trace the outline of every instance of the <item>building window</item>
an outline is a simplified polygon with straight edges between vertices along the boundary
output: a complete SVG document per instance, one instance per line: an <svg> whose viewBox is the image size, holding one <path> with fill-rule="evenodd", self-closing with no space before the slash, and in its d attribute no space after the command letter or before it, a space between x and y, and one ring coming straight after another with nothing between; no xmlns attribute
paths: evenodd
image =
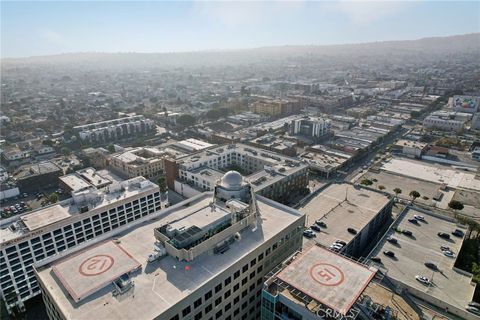
<svg viewBox="0 0 480 320"><path fill-rule="evenodd" d="M199 300L198 298L195 302L194 300L194 308L198 308L202 303L202 301L200 297Z"/></svg>
<svg viewBox="0 0 480 320"><path fill-rule="evenodd" d="M225 279L224 284L226 286L231 283L231 277L229 277Z"/></svg>
<svg viewBox="0 0 480 320"><path fill-rule="evenodd" d="M240 284L238 282L233 288L233 292L236 292L239 288Z"/></svg>
<svg viewBox="0 0 480 320"><path fill-rule="evenodd" d="M216 293L220 292L222 288L222 284L218 284L215 288L215 293Z"/></svg>
<svg viewBox="0 0 480 320"><path fill-rule="evenodd" d="M250 267L253 267L256 263L256 259L254 258L250 263Z"/></svg>
<svg viewBox="0 0 480 320"><path fill-rule="evenodd" d="M215 302L215 306L218 306L222 301L222 297L220 297L216 299Z"/></svg>
<svg viewBox="0 0 480 320"><path fill-rule="evenodd" d="M237 279L240 275L240 271L239 270L235 272L234 275L234 279Z"/></svg>
<svg viewBox="0 0 480 320"><path fill-rule="evenodd" d="M206 314L212 310L212 304L210 304L206 306L205 311Z"/></svg>
<svg viewBox="0 0 480 320"><path fill-rule="evenodd" d="M224 295L224 297L225 299L229 297L231 294L231 290L227 290Z"/></svg>
<svg viewBox="0 0 480 320"><path fill-rule="evenodd" d="M207 300L211 298L212 296L212 291L211 290L209 291L205 294L205 300Z"/></svg>
<svg viewBox="0 0 480 320"><path fill-rule="evenodd" d="M184 317L188 315L191 311L191 309L189 305L187 308L186 306L186 308L182 310L182 316Z"/></svg>
<svg viewBox="0 0 480 320"><path fill-rule="evenodd" d="M215 314L215 318L218 319L222 316L222 310L220 310Z"/></svg>
<svg viewBox="0 0 480 320"><path fill-rule="evenodd" d="M194 318L196 320L200 320L202 317L202 311L201 311L195 315Z"/></svg>
<svg viewBox="0 0 480 320"><path fill-rule="evenodd" d="M179 320L179 318L178 314L170 318L170 320Z"/></svg>
<svg viewBox="0 0 480 320"><path fill-rule="evenodd" d="M248 269L248 264L246 265L244 265L242 269L242 271L243 273L247 271Z"/></svg>

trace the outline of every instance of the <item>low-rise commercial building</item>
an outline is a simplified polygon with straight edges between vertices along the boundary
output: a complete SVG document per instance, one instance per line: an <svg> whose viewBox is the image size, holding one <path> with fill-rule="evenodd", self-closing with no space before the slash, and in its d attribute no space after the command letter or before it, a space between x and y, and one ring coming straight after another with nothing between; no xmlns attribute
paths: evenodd
<svg viewBox="0 0 480 320"><path fill-rule="evenodd" d="M447 131L451 131L458 132L462 131L464 127L465 121L452 119L435 115L431 115L426 117L423 121L423 126L426 128L431 129L435 129Z"/></svg>
<svg viewBox="0 0 480 320"><path fill-rule="evenodd" d="M55 163L51 161L44 161L35 164L25 165L18 168L14 173L12 177L16 183L19 188L21 193L26 192L28 193L40 189L44 189L57 186L59 181L58 178L64 174L63 169Z"/></svg>
<svg viewBox="0 0 480 320"><path fill-rule="evenodd" d="M139 221L117 232L112 232L86 246L36 264L35 272L42 289L43 296L50 319L103 319L107 318L128 319L256 319L260 319L261 293L265 275L301 247L304 216L295 210L254 194L251 185L245 182L237 172L231 172L226 174L216 186L215 191L201 194Z"/></svg>
<svg viewBox="0 0 480 320"><path fill-rule="evenodd" d="M416 141L408 140L400 139L402 140L399 140L394 144L393 149L398 150L400 150L404 155L416 158L421 158L422 155L426 149L427 145L427 143L420 142Z"/></svg>

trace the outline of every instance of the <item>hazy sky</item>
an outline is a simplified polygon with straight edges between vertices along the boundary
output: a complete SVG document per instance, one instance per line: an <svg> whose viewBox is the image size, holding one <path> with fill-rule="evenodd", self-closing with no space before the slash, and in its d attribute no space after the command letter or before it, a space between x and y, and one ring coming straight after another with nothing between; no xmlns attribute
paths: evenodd
<svg viewBox="0 0 480 320"><path fill-rule="evenodd" d="M480 32L480 1L461 2L439 1L381 1L373 2L351 1L324 1L308 2L304 1L234 2L195 1L157 2L123 1L82 2L66 1L47 2L43 1L26 2L1 0L1 57L12 57L53 54L69 52L160 52L247 48L277 45L354 43L390 40L415 39L430 36L439 36Z"/></svg>

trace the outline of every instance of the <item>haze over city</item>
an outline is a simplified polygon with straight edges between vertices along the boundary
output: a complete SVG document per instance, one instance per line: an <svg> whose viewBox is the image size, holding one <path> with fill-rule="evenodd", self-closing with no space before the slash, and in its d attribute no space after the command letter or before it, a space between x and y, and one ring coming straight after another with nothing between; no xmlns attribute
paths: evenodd
<svg viewBox="0 0 480 320"><path fill-rule="evenodd" d="M1 1L0 118L0 319L73 320L132 320L149 319L182 320L398 320L480 320L480 1Z"/></svg>
<svg viewBox="0 0 480 320"><path fill-rule="evenodd" d="M2 57L18 57L80 52L176 52L221 49L238 49L290 45L321 45L359 43L395 40L413 40L426 37L455 35L480 32L478 14L480 7L478 1L306 1L181 1L177 2L169 1L148 2L142 1L63 1L2 1L1 30Z"/></svg>

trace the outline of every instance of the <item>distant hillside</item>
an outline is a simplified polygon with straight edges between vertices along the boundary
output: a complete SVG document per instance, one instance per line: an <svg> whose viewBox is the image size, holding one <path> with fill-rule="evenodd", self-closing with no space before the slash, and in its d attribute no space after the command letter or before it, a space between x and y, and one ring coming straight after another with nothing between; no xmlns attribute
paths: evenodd
<svg viewBox="0 0 480 320"><path fill-rule="evenodd" d="M362 57L382 57L386 59L396 59L409 56L423 59L436 58L444 55L465 54L480 54L480 33L453 36L425 38L417 40L376 42L372 43L316 46L289 46L267 47L239 50L189 52L169 53L70 53L58 55L23 58L14 59L10 58L1 60L2 67L8 67L25 66L38 64L43 65L88 65L92 67L117 68L127 67L132 68L171 67L209 65L228 65L258 63L277 63L289 59L299 59L303 58L316 59L327 57L334 57L340 59Z"/></svg>

